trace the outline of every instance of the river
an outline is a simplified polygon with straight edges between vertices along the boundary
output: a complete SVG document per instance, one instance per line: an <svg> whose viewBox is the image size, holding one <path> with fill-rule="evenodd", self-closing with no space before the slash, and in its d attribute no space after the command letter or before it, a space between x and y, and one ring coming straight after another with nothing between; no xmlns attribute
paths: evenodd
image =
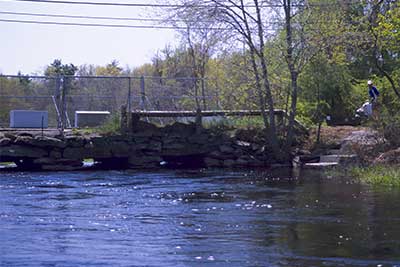
<svg viewBox="0 0 400 267"><path fill-rule="evenodd" d="M289 170L257 172L195 171L182 170L157 172L111 171L39 173L0 173L0 266L41 266L50 267L103 266L302 266L400 266L400 190L387 187L372 187L344 178L332 177L316 172L293 173Z"/></svg>

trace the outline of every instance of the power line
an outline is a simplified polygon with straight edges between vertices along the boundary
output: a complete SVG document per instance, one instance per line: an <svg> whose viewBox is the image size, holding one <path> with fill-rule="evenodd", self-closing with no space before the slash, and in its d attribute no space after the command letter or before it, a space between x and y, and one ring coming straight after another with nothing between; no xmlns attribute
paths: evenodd
<svg viewBox="0 0 400 267"><path fill-rule="evenodd" d="M45 17L66 18L87 19L109 20L114 20L135 21L144 21L159 22L163 22L167 20L160 19L142 18L120 17L115 17L95 16L73 15L50 14L38 13L17 12L1 11L0 11L0 14L12 15L33 16ZM171 22L185 22L185 20L173 20L169 19L166 21Z"/></svg>
<svg viewBox="0 0 400 267"><path fill-rule="evenodd" d="M181 29L186 31L187 27L162 26L150 25L136 25L114 24L108 24L86 23L80 23L60 22L46 21L24 20L23 20L0 19L0 22L13 23L37 24L50 25L56 25L73 26L96 27L100 27L121 28L125 28L148 29L164 29L177 30ZM194 27L189 29L206 30L226 30L226 28L211 28L213 27L207 28L196 28Z"/></svg>
<svg viewBox="0 0 400 267"><path fill-rule="evenodd" d="M46 3L57 4L65 4L86 5L91 5L110 6L114 6L135 7L153 7L168 8L172 8L183 7L183 5L162 4L154 4L134 3L122 3L102 2L98 2L78 1L69 1L53 0L55 1L49 0L14 0L12 1L23 2Z"/></svg>
<svg viewBox="0 0 400 267"><path fill-rule="evenodd" d="M180 22L185 23L209 22L212 23L212 21L201 21L199 20L193 21L181 19L169 19L171 18L166 19L144 18L121 17L96 16L78 15L51 14L43 13L38 13L18 12L4 11L0 11L0 14L8 15L27 16L47 17L60 18L84 19L107 20L133 21L155 22L170 23L175 23ZM270 21L269 24L281 25L284 22L278 21ZM313 21L313 24L321 22L319 21ZM310 24L310 22L307 23Z"/></svg>
<svg viewBox="0 0 400 267"><path fill-rule="evenodd" d="M87 23L83 23L61 22L48 21L26 20L2 19L0 19L0 22L10 23L33 24L51 25L72 26L93 27L118 28L122 28L145 29L155 29L178 30L187 30L187 27L175 26L168 26L146 25L137 25L115 24L109 24ZM197 27L192 27L188 29L195 30L212 30L221 31L228 30L231 28L223 28L203 27L205 28ZM275 32L281 29L280 27L268 27L263 29L266 31ZM313 28L312 31L316 31Z"/></svg>
<svg viewBox="0 0 400 267"><path fill-rule="evenodd" d="M209 7L212 5L202 4L187 4L189 5L181 4L156 4L134 3L124 3L102 2L76 1L58 0L13 0L11 1L24 2L39 3L60 4L83 5L109 6L132 7L141 7L164 8L172 8L195 7ZM316 3L312 3L307 5L301 4L293 4L290 6L295 7L320 6L333 6L341 4L337 2L335 3L322 3L318 4ZM283 4L260 4L260 7L283 7ZM349 0L344 2L346 4L355 4L360 3L355 0ZM247 8L251 7L255 8L255 5L245 5ZM238 7L233 5L223 5L229 7Z"/></svg>
<svg viewBox="0 0 400 267"><path fill-rule="evenodd" d="M87 23L83 23L61 22L48 21L26 20L2 19L0 19L0 22L11 23L31 24L48 25L74 26L89 27L93 27L116 28L120 28L143 29L153 29L176 30L187 30L187 27L177 26L168 26L146 25L137 25L115 24L109 24ZM188 29L195 30L210 30L221 31L228 30L228 28L223 28L203 27L205 28L197 27L192 27ZM274 32L279 29L271 27L272 28L264 28L265 31Z"/></svg>

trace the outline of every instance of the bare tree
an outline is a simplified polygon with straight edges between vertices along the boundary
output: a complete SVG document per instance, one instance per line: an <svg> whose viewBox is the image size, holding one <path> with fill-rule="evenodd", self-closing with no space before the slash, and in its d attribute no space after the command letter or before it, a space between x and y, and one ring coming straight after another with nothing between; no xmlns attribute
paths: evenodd
<svg viewBox="0 0 400 267"><path fill-rule="evenodd" d="M172 2L178 7L172 12L168 12L165 21L175 27L181 38L182 42L185 46L189 57L188 64L191 70L191 75L194 79L193 84L195 101L197 109L207 109L205 86L205 82L207 71L207 65L209 61L219 48L219 45L223 39L219 32L218 21L210 19L208 15L200 10L203 6L202 1L196 0L181 0Z"/></svg>
<svg viewBox="0 0 400 267"><path fill-rule="evenodd" d="M311 59L323 49L328 46L332 46L334 42L329 33L317 31L317 27L310 29L310 25L315 25L315 17L314 11L311 6L307 5L307 1L301 0L281 0L276 10L278 17L283 16L283 25L282 29L284 33L284 41L281 49L288 67L290 78L290 109L286 135L286 140L283 151L290 152L294 137L295 131L295 120L297 112L298 89L298 78L305 66L309 63ZM320 8L324 6L317 4L314 6L319 8L315 12L320 17L325 14ZM330 40L328 42L324 39Z"/></svg>
<svg viewBox="0 0 400 267"><path fill-rule="evenodd" d="M280 158L281 154L276 127L274 108L274 101L270 85L267 59L265 55L266 32L264 26L268 11L261 1L256 0L248 1L241 0L237 1L233 0L210 0L208 1L197 1L202 8L201 10L226 27L229 33L233 34L237 41L244 42L249 49L251 65L255 80L256 89L258 93L259 103L259 107L261 111L266 130L266 137L276 157ZM268 113L266 110L268 107Z"/></svg>

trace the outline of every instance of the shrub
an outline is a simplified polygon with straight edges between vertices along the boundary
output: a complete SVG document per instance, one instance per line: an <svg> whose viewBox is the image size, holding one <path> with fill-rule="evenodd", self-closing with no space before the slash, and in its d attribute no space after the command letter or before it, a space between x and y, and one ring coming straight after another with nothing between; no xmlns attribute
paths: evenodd
<svg viewBox="0 0 400 267"><path fill-rule="evenodd" d="M103 125L98 128L99 133L106 134L115 134L120 133L121 127L120 116L119 114L115 114L109 118Z"/></svg>

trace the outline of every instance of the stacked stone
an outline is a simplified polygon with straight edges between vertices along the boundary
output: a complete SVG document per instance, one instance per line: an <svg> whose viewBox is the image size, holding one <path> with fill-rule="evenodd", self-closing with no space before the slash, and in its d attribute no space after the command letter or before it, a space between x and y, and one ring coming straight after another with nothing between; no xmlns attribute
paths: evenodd
<svg viewBox="0 0 400 267"><path fill-rule="evenodd" d="M28 170L82 170L84 159L92 159L103 168L112 169L129 168L150 169L159 168L162 161L172 165L187 166L236 168L234 167L263 167L271 163L264 145L241 140L236 137L230 137L223 133L216 133L210 130L203 129L199 131L195 124L186 124L178 123L160 128L150 123L139 122L131 132L122 135L102 136L97 134L83 135L70 133L64 136L55 135L49 136L35 135L31 133L8 133L0 135L0 162L15 162L20 168Z"/></svg>

